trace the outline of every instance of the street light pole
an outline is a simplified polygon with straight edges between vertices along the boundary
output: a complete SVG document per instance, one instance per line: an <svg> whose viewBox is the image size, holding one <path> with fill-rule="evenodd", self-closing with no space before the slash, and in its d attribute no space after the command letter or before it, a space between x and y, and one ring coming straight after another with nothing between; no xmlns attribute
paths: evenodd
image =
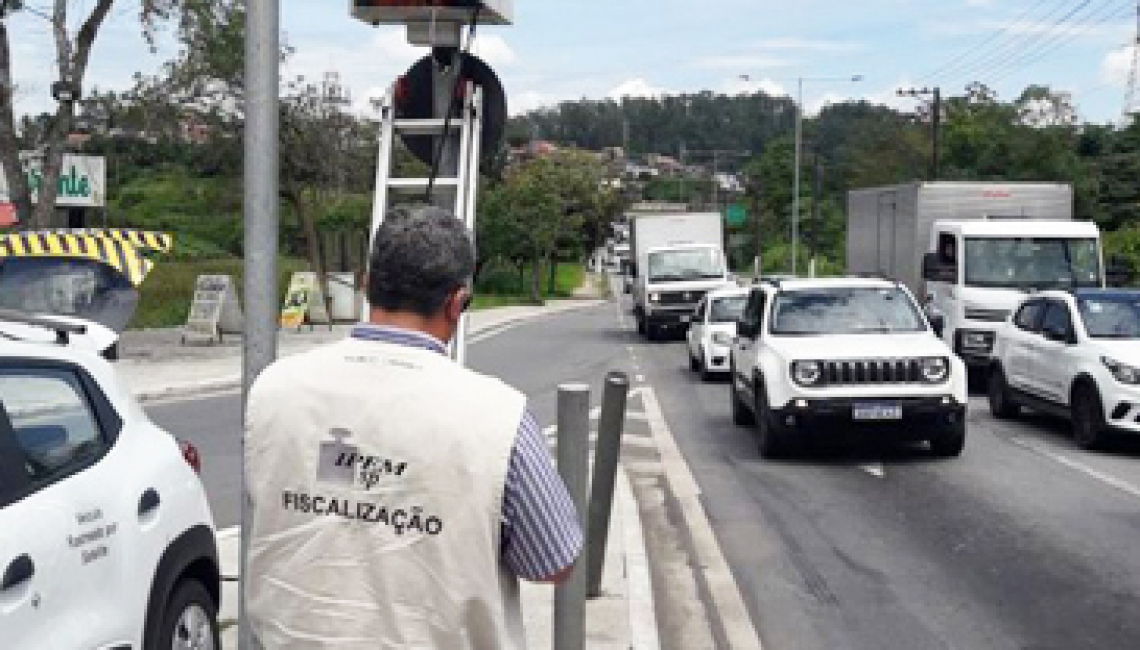
<svg viewBox="0 0 1140 650"><path fill-rule="evenodd" d="M795 110L796 117L795 124L795 144L793 186L792 226L791 259L791 272L793 276L797 275L797 253L799 234L799 195L802 140L802 90L804 81L819 81L848 80L852 82L862 81L862 75L854 75L850 77L797 77L797 96Z"/></svg>

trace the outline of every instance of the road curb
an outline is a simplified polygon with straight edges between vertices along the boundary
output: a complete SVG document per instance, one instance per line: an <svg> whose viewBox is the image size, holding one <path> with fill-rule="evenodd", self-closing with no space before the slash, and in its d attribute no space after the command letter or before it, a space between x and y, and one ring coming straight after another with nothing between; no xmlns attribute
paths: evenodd
<svg viewBox="0 0 1140 650"><path fill-rule="evenodd" d="M622 523L622 544L625 568L630 646L630 650L657 650L661 648L648 552L645 545L643 524L627 470L619 461L616 489L617 502Z"/></svg>
<svg viewBox="0 0 1140 650"><path fill-rule="evenodd" d="M652 389L644 386L641 396L665 474L667 491L672 498L684 524L682 529L696 561L694 571L700 587L711 606L708 613L718 645L735 650L762 650L760 635L754 626L736 582L717 541L700 499L700 490L665 421L663 413Z"/></svg>

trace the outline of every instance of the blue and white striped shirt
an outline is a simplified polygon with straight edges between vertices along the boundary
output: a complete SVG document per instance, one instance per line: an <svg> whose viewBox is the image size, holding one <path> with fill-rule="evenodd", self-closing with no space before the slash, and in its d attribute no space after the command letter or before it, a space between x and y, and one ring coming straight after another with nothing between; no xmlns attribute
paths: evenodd
<svg viewBox="0 0 1140 650"><path fill-rule="evenodd" d="M523 579L535 580L550 577L572 564L583 547L583 534L575 508L563 482L554 467L541 429L529 409L524 412L509 462L505 485L502 509L502 554L504 563L515 574ZM383 342L429 350L446 355L445 345L426 333L370 324L360 324L353 328L351 336L357 339Z"/></svg>

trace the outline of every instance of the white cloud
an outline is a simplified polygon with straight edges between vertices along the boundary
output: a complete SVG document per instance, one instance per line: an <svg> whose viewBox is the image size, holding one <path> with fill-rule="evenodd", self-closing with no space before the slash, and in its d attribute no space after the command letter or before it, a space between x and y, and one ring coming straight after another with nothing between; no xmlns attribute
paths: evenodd
<svg viewBox="0 0 1140 650"><path fill-rule="evenodd" d="M515 52L502 36L495 35L477 36L472 47L472 53L484 60L493 68L509 67L517 62L518 58Z"/></svg>
<svg viewBox="0 0 1140 650"><path fill-rule="evenodd" d="M623 82L607 93L607 97L614 99L619 99L623 97L652 98L671 94L675 94L662 88L653 86L643 78L638 77Z"/></svg>
<svg viewBox="0 0 1140 650"><path fill-rule="evenodd" d="M700 57L692 63L691 67L703 69L724 69L740 71L786 67L791 63L779 58L760 55L715 55Z"/></svg>
<svg viewBox="0 0 1140 650"><path fill-rule="evenodd" d="M993 5L993 0L965 0L965 5L972 7L984 7Z"/></svg>
<svg viewBox="0 0 1140 650"><path fill-rule="evenodd" d="M989 19L963 22L931 24L927 27L935 33L952 36L965 36L998 32L1004 37L1012 36L1077 37L1120 37L1130 34L1135 24L1122 23L1112 24L1084 24L1060 25L1054 22L1041 22L1007 21Z"/></svg>
<svg viewBox="0 0 1140 650"><path fill-rule="evenodd" d="M862 44L839 41L805 39L794 37L780 37L761 41L756 44L758 49L816 52L849 52L863 49Z"/></svg>
<svg viewBox="0 0 1140 650"><path fill-rule="evenodd" d="M1127 83L1133 57L1133 47L1126 47L1111 51L1104 56L1100 65L1100 78L1102 83L1116 87L1124 87Z"/></svg>

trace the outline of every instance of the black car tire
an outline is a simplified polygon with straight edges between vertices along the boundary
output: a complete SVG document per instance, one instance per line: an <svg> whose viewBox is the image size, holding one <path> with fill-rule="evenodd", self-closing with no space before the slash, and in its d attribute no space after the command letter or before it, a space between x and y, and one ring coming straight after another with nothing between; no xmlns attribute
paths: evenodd
<svg viewBox="0 0 1140 650"><path fill-rule="evenodd" d="M1107 428L1101 401L1095 389L1087 385L1082 385L1075 389L1071 407L1072 424L1074 440L1079 447L1086 450L1095 450L1102 446Z"/></svg>
<svg viewBox="0 0 1140 650"><path fill-rule="evenodd" d="M693 372L702 372L701 365L697 358L698 357L693 356L691 350L689 352L690 370Z"/></svg>
<svg viewBox="0 0 1140 650"><path fill-rule="evenodd" d="M217 617L218 613L216 604L202 584L195 579L185 579L178 584L166 606L158 639L158 649L168 650L186 645L175 645L176 640L186 638L188 634L198 637L204 634L208 636L206 648L221 650L220 633ZM190 647L200 647L194 644Z"/></svg>
<svg viewBox="0 0 1140 650"><path fill-rule="evenodd" d="M1021 408L1014 400L1009 386L1000 367L996 367L991 370L988 385L987 395L991 414L998 419L1010 419L1019 415Z"/></svg>
<svg viewBox="0 0 1140 650"><path fill-rule="evenodd" d="M957 422L939 435L929 440L930 450L934 456L942 458L950 458L959 456L963 452L966 436L966 423L964 419Z"/></svg>
<svg viewBox="0 0 1140 650"><path fill-rule="evenodd" d="M741 399L737 387L735 374L734 373L730 390L731 398L731 410L733 423L738 426L753 426L756 422L754 413L748 407Z"/></svg>
<svg viewBox="0 0 1140 650"><path fill-rule="evenodd" d="M780 458L787 454L789 445L785 434L773 422L764 387L761 378L757 378L755 392L756 397L754 411L756 423L756 435L758 451L761 457L768 460Z"/></svg>

